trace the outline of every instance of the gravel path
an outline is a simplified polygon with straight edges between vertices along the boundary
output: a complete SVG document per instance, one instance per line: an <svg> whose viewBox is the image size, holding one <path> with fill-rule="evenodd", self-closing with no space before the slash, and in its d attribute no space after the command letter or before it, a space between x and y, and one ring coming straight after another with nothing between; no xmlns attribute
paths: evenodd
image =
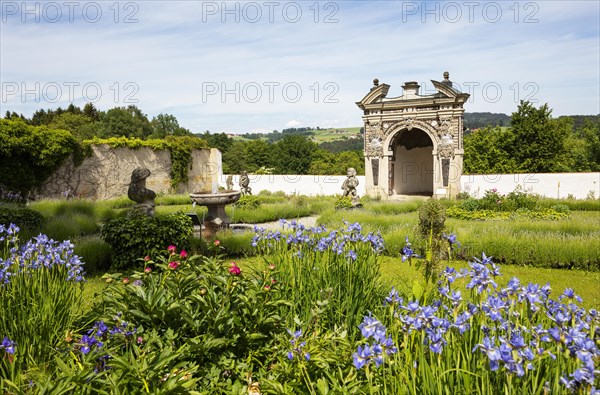
<svg viewBox="0 0 600 395"><path fill-rule="evenodd" d="M302 224L306 227L312 227L316 226L318 216L306 216L308 217L303 217L295 219L298 223ZM256 225L262 228L269 230L282 230L281 224L277 221L272 221L274 222L269 222L257 224ZM246 228L253 229L254 224L231 224L231 227L236 228Z"/></svg>

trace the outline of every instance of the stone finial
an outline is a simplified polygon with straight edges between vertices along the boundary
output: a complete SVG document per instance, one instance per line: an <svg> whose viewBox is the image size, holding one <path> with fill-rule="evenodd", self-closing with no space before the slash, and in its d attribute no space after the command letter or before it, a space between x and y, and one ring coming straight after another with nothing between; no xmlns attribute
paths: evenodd
<svg viewBox="0 0 600 395"><path fill-rule="evenodd" d="M379 85L379 81L376 77L373 81L373 83L374 87L380 86Z"/></svg>
<svg viewBox="0 0 600 395"><path fill-rule="evenodd" d="M443 73L444 81L443 79L442 83L450 87L452 87L453 84L452 83L449 79L449 71L448 73L447 71Z"/></svg>

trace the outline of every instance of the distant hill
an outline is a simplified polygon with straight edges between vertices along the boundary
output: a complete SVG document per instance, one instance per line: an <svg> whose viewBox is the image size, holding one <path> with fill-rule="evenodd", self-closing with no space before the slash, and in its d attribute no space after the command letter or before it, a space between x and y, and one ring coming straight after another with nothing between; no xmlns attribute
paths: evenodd
<svg viewBox="0 0 600 395"><path fill-rule="evenodd" d="M470 113L464 113L464 120L463 124L465 129L470 130L482 128L489 126L498 126L505 127L510 126L511 116L501 113L479 112L474 112Z"/></svg>
<svg viewBox="0 0 600 395"><path fill-rule="evenodd" d="M235 141L247 141L259 139L272 143L279 140L287 135L299 135L306 136L319 145L319 147L326 150L334 153L353 150L362 150L364 145L363 140L362 127L358 126L353 127L331 128L326 129L307 127L284 129L280 132L276 130L270 133L252 133L229 136ZM510 128L511 116L503 113L477 112L466 112L464 115L464 123L465 133L468 134L472 130L483 128L489 126L494 127L498 126L504 128ZM570 115L561 117L569 117L573 119L575 129L579 128L587 121L598 124L600 121L600 115Z"/></svg>
<svg viewBox="0 0 600 395"><path fill-rule="evenodd" d="M576 129L580 128L582 126L587 122L589 122L596 125L600 124L600 114L598 115L571 115L558 117L560 118L567 117L572 119L573 121L573 128Z"/></svg>
<svg viewBox="0 0 600 395"><path fill-rule="evenodd" d="M249 133L232 136L234 141L246 141L258 139L264 140L271 143L279 140L288 135L297 135L306 136L316 143L319 144L326 142L349 140L362 140L362 136L360 132L362 128L358 126L356 127L335 128L323 129L318 127L316 128L307 127L284 129L280 132L276 130L270 133Z"/></svg>

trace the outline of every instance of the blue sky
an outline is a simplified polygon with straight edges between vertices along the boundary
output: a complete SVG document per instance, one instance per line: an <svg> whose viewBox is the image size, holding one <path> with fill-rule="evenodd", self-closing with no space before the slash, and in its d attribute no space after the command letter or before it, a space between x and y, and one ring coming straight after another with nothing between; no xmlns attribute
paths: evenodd
<svg viewBox="0 0 600 395"><path fill-rule="evenodd" d="M268 131L297 126L343 127L361 125L361 113L355 104L369 91L374 77L391 86L389 96L400 96L404 81L419 81L422 92L433 93L430 79L441 80L445 70L462 91L472 94L465 110L512 113L521 98L548 104L555 114L600 114L600 1L258 1L254 2L218 1L164 1L28 2L0 0L0 113L10 110L30 116L36 109L94 102L99 109L136 104L151 118L160 113L174 114L191 131L233 132Z"/></svg>

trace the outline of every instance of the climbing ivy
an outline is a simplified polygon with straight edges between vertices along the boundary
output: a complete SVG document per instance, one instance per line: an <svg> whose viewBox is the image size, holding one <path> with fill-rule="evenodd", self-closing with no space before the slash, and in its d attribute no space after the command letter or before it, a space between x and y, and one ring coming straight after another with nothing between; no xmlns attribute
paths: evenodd
<svg viewBox="0 0 600 395"><path fill-rule="evenodd" d="M40 187L47 178L57 170L64 161L72 154L75 165L79 165L86 156L90 156L92 152L91 146L95 144L106 144L113 148L124 147L135 149L143 147L148 147L154 150L168 150L171 155L171 184L173 188L187 179L192 150L209 148L205 140L192 136L170 136L165 139L157 139L143 140L136 138L115 137L107 139L96 138L79 143L69 131L57 129L50 129L45 126L37 126L29 125L20 119L0 119L0 183L6 189L13 192L20 192L23 197L30 191Z"/></svg>
<svg viewBox="0 0 600 395"><path fill-rule="evenodd" d="M114 137L106 139L95 138L91 140L84 141L84 144L96 145L105 144L113 148L119 148L123 147L133 149L138 149L142 147L147 147L156 150L169 150L171 158L171 187L174 188L181 182L187 180L189 166L191 161L191 154L193 149L205 149L209 148L208 143L204 140L200 138L191 136L168 136L164 139L154 139L142 140L138 138Z"/></svg>
<svg viewBox="0 0 600 395"><path fill-rule="evenodd" d="M57 129L50 129L45 126L34 126L26 124L22 119L0 119L0 183L13 192L19 191L24 196L28 192L38 187L72 154L76 163L80 163L85 154L85 147L78 143L74 136L68 131Z"/></svg>

